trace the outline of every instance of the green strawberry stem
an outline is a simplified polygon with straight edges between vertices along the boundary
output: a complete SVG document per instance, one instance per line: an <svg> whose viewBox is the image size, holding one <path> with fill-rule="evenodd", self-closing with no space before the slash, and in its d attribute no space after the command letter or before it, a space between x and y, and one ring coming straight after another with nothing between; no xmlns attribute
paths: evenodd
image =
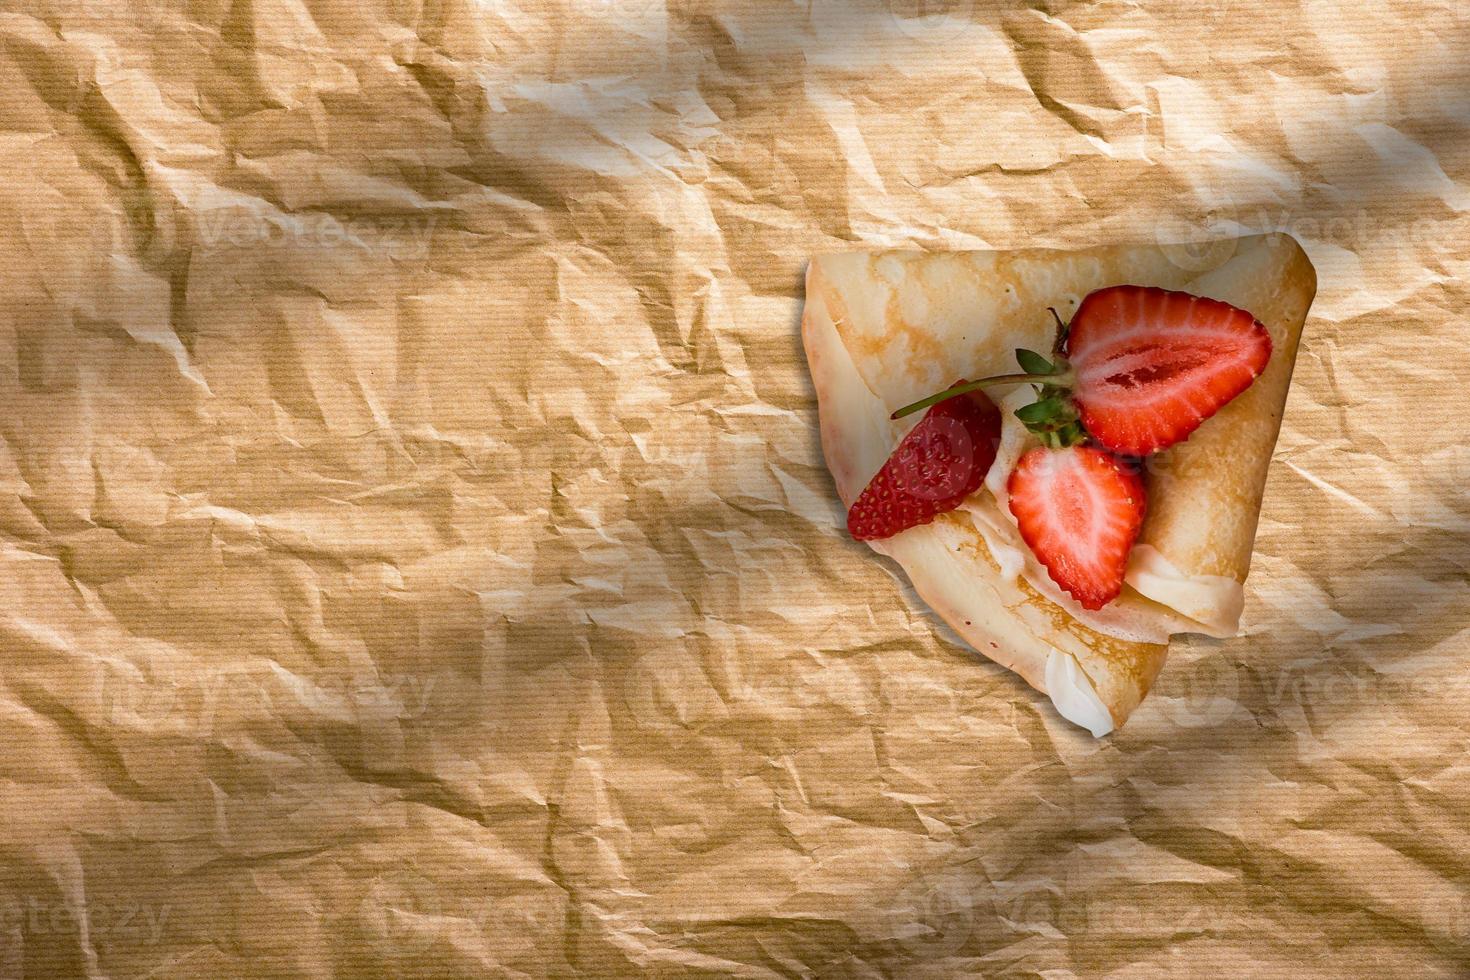
<svg viewBox="0 0 1470 980"><path fill-rule="evenodd" d="M1069 371L1058 374L1036 374L1022 373L997 376L963 383L936 393L896 410L890 417L895 420L902 418L952 398L987 387L1031 383L1064 386L1070 385L1073 377Z"/></svg>

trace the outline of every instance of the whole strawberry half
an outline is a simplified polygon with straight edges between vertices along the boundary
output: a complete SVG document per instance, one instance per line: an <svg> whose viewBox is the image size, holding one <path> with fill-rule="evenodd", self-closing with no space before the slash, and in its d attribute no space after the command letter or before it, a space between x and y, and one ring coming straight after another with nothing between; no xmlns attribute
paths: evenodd
<svg viewBox="0 0 1470 980"><path fill-rule="evenodd" d="M1056 584L1089 610L1098 610L1121 593L1129 552L1141 529L1147 506L1144 482L1133 469L1109 453L1089 445L1076 445L1063 449L1034 448L1020 459L1008 482L1009 506L1025 542Z"/></svg>
<svg viewBox="0 0 1470 980"><path fill-rule="evenodd" d="M1125 285L1097 290L1086 297L1071 320L1064 345L1072 373L1071 392L1084 429L1101 445L1120 454L1143 456L1184 440L1205 420L1246 389L1265 370L1273 348L1267 330L1247 312L1222 302L1160 288Z"/></svg>
<svg viewBox="0 0 1470 980"><path fill-rule="evenodd" d="M881 539L932 521L937 515L954 509L979 488L996 455L1001 431L1001 416L996 406L983 393L973 392L940 402L904 437L885 464L857 498L848 512L848 528L853 537L860 540Z"/></svg>

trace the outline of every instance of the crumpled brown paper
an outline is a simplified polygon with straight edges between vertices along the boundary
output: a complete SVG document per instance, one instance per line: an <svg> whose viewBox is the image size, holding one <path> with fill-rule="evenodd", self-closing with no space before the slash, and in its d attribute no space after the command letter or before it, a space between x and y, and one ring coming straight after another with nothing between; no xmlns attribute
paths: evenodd
<svg viewBox="0 0 1470 980"><path fill-rule="evenodd" d="M0 14L3 348L0 735L0 977L418 976L1456 976L1470 970L1470 769L1466 763L1470 447L1463 434L1470 177L1470 19L1452 4L1291 2L667 4L653 0L396 2L19 0ZM995 248L1192 240L1266 230L1290 231L1310 252L1321 277L1267 494L1241 639L1179 642L1150 699L1120 733L1096 743L1016 679L960 647L885 563L849 540L817 444L815 406L796 334L803 264L812 252L853 247Z"/></svg>

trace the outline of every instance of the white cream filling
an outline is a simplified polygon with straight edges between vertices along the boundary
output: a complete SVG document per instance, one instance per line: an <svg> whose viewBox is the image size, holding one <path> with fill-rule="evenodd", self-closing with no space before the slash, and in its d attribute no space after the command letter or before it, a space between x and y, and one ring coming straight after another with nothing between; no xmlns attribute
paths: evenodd
<svg viewBox="0 0 1470 980"><path fill-rule="evenodd" d="M1094 737L1102 737L1114 729L1113 719L1074 657L1054 648L1050 653L1045 668L1045 682L1048 694L1059 714L1065 719L1090 731Z"/></svg>
<svg viewBox="0 0 1470 980"><path fill-rule="evenodd" d="M1236 635L1244 605L1243 585L1231 577L1187 574L1170 562L1158 550L1147 544L1136 544L1132 550L1125 578L1126 583L1141 594L1175 610L1195 622L1202 631L1212 636L1224 638Z"/></svg>

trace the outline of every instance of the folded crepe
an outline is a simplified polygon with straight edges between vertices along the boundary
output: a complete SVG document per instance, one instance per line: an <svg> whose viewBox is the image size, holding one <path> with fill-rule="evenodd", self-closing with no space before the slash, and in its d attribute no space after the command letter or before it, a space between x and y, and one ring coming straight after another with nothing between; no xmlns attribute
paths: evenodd
<svg viewBox="0 0 1470 980"><path fill-rule="evenodd" d="M1180 290L1226 302L1249 312L1269 330L1273 346L1269 365L1250 387L1201 425L1188 439L1148 460L1148 515L1130 556L1123 594L1099 611L1088 611L1057 587L1024 544L1009 509L1005 483L1018 458L1037 441L1012 414L1035 397L1029 385L991 390L1004 418L1000 448L983 486L960 507L927 524L869 544L901 565L921 597L975 649L1013 671L1051 698L1061 715L1099 736L1123 724L1145 696L1163 664L1170 635L1187 631L1225 637L1236 634L1267 470L1281 421L1300 333L1315 290L1315 271L1298 243L1283 234L1212 243L1205 262L1176 263L1177 250L1156 245L1112 246L1073 252L1038 250L926 254L913 251L819 255L808 266L803 338L818 401L824 455L843 503L850 506L921 414L892 422L890 412L958 381L1017 372L1016 348L1050 351L1056 328L1049 306L1067 320L1087 293L1107 285L1132 284Z"/></svg>

